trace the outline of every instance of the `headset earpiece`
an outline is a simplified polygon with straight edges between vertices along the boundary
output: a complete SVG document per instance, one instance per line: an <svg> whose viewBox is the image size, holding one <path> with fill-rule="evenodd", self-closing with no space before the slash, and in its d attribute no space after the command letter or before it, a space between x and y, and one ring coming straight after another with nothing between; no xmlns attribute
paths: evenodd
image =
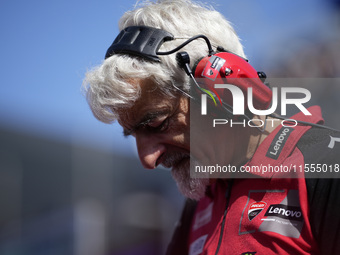
<svg viewBox="0 0 340 255"><path fill-rule="evenodd" d="M194 68L194 77L201 89L205 89L214 93L220 100L221 104L224 103L232 107L232 97L231 92L227 89L215 88L215 84L229 84L234 85L240 89L241 89L244 95L248 95L249 88L252 88L252 93L253 105L256 109L261 110L268 109L272 99L272 92L269 87L262 82L266 77L263 72L257 72L247 61L247 60L235 54L224 51L215 54L211 56L207 56L200 60Z"/></svg>

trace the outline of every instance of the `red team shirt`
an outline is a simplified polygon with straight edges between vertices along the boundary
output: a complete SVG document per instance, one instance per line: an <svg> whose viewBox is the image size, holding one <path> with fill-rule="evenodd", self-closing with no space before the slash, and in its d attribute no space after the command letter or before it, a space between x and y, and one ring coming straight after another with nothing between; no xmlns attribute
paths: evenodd
<svg viewBox="0 0 340 255"><path fill-rule="evenodd" d="M302 153L296 145L300 139L311 127L299 125L293 128L280 127L275 130L263 141L252 158L246 165L247 167L264 165L277 166L287 166L296 178L280 178L283 173L253 173L257 179L235 179L231 181L219 179L209 188L206 196L199 201L192 219L190 226L187 251L189 255L208 254L296 254L319 254L317 245L312 233L309 217L309 206L307 194L306 182L303 173L298 173L299 167L304 165L304 158ZM321 113L319 107L311 107L312 116L307 118L309 122L322 123ZM304 115L299 114L291 118L304 120ZM282 142L277 143L278 139Z"/></svg>

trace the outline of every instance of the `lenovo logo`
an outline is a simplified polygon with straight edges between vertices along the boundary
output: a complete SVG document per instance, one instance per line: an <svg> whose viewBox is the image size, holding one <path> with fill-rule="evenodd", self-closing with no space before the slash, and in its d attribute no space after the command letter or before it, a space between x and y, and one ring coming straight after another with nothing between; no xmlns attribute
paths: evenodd
<svg viewBox="0 0 340 255"><path fill-rule="evenodd" d="M267 152L266 156L273 159L278 159L279 156L290 134L294 129L293 128L285 127L284 127L280 129L280 130L276 135L273 140Z"/></svg>
<svg viewBox="0 0 340 255"><path fill-rule="evenodd" d="M270 206L265 214L265 216L275 216L286 219L293 220L302 221L302 215L301 208L296 206L290 206L279 204L273 204L275 205L270 205Z"/></svg>

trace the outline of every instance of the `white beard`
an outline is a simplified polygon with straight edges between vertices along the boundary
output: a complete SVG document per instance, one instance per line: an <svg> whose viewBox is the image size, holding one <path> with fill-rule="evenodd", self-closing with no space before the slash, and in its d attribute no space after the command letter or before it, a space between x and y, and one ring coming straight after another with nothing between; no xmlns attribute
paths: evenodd
<svg viewBox="0 0 340 255"><path fill-rule="evenodd" d="M194 178L190 177L190 163L193 164L198 165L198 161L194 160L190 160L190 156L186 154L182 153L172 153L166 157L162 164L166 167L173 167L171 172L173 177L177 184L179 190L184 196L195 200L199 200L205 196L206 189L210 181L208 177L204 178Z"/></svg>

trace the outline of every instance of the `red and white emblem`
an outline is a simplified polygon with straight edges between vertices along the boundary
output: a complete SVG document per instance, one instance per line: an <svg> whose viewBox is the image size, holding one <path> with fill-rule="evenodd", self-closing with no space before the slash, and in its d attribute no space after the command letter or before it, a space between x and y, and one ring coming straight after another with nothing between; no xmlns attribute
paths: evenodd
<svg viewBox="0 0 340 255"><path fill-rule="evenodd" d="M266 207L267 203L262 201L258 202L255 202L251 204L250 205L248 209L248 218L250 222L253 219Z"/></svg>

